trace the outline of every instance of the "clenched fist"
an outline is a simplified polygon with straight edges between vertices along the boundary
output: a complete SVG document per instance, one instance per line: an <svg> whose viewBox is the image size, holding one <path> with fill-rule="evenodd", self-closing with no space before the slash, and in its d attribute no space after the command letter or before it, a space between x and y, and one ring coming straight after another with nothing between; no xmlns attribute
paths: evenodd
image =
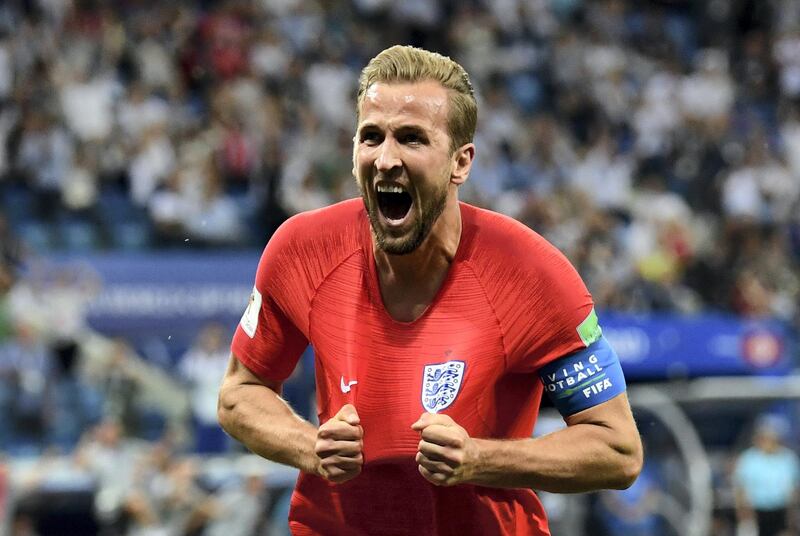
<svg viewBox="0 0 800 536"><path fill-rule="evenodd" d="M360 474L363 464L363 430L360 424L360 419L354 406L347 404L342 406L337 414L319 427L315 447L315 452L319 458L318 469L318 474L331 482L340 483L350 480Z"/></svg>
<svg viewBox="0 0 800 536"><path fill-rule="evenodd" d="M466 430L447 415L423 413L419 419L412 425L412 429L419 432L421 437L418 448L418 452L415 458L420 472L424 478L435 485L450 486L469 481L471 474L471 469L477 460L477 449Z"/></svg>

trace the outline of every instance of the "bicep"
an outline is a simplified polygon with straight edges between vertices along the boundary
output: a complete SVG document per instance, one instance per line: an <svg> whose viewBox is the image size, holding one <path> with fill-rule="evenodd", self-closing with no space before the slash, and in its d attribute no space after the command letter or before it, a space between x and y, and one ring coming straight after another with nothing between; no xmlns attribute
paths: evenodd
<svg viewBox="0 0 800 536"><path fill-rule="evenodd" d="M605 432L601 435L607 438L607 444L614 450L621 454L642 458L642 447L639 432L631 410L627 394L623 392L607 401L563 418L569 427L581 425L598 427L595 429Z"/></svg>
<svg viewBox="0 0 800 536"><path fill-rule="evenodd" d="M622 432L629 431L638 434L628 399L627 393L623 392L607 401L591 407L571 415L565 416L564 419L568 426L572 426L580 424L590 424L600 426Z"/></svg>
<svg viewBox="0 0 800 536"><path fill-rule="evenodd" d="M545 391L561 414L566 417L603 404L626 392L626 383L618 356L608 343L604 337L600 337L585 348L548 363L538 371L541 380L544 386Z"/></svg>
<svg viewBox="0 0 800 536"><path fill-rule="evenodd" d="M225 375L223 381L223 389L231 389L247 385L254 385L266 387L277 393L280 393L282 384L281 382L266 379L258 375L251 370L233 353L231 353Z"/></svg>

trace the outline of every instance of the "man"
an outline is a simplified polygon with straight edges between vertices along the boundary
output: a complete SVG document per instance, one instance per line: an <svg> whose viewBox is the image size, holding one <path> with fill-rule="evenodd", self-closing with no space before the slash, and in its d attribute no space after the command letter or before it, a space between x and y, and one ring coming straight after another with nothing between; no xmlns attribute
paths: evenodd
<svg viewBox="0 0 800 536"><path fill-rule="evenodd" d="M741 527L756 525L758 536L777 536L797 533L795 519L798 490L800 486L800 461L794 452L782 444L789 432L789 423L779 416L767 414L760 417L755 424L752 446L745 450L736 461L733 476L736 500L737 519Z"/></svg>
<svg viewBox="0 0 800 536"><path fill-rule="evenodd" d="M588 291L568 261L544 239L514 220L458 202L458 187L467 180L475 152L476 103L466 71L450 59L412 47L395 46L382 52L365 67L360 79L353 163L362 198L292 217L273 235L260 261L251 301L234 336L231 362L220 392L219 417L224 429L259 455L301 469L289 514L293 534L350 535L549 534L545 513L531 488L563 493L628 486L635 480L642 463L641 445L624 390L625 386L618 360L602 336ZM319 428L299 419L278 395L308 342L315 348ZM567 429L536 439L530 438L544 390L566 417Z"/></svg>

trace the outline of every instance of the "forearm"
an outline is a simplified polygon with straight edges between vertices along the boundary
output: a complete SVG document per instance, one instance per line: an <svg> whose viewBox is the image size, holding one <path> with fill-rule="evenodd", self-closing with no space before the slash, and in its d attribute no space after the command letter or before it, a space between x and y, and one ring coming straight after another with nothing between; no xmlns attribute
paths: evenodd
<svg viewBox="0 0 800 536"><path fill-rule="evenodd" d="M735 505L737 517L740 520L749 519L753 514L753 510L745 494L743 489L736 485L734 492Z"/></svg>
<svg viewBox="0 0 800 536"><path fill-rule="evenodd" d="M245 384L227 388L224 384L220 394L218 413L219 421L224 430L254 453L273 461L298 468L302 471L317 474L319 459L314 451L317 429L310 423L299 417L278 394L268 387Z"/></svg>
<svg viewBox="0 0 800 536"><path fill-rule="evenodd" d="M575 493L609 488L622 489L630 487L641 469L641 451L639 441L626 441L616 437L613 430L591 424L578 424L539 438L506 441L498 440L474 439L477 459L468 478L471 483L492 487L522 487L557 493Z"/></svg>

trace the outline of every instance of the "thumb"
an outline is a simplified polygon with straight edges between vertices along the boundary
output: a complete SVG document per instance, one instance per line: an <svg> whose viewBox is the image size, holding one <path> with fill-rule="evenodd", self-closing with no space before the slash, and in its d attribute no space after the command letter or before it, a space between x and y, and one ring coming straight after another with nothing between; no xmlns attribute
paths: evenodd
<svg viewBox="0 0 800 536"><path fill-rule="evenodd" d="M336 415L337 419L344 421L353 426L360 424L360 419L355 407L351 404L346 404L342 406Z"/></svg>
<svg viewBox="0 0 800 536"><path fill-rule="evenodd" d="M410 426L415 431L421 431L428 426L430 417L431 414L427 412L423 412L417 421Z"/></svg>

